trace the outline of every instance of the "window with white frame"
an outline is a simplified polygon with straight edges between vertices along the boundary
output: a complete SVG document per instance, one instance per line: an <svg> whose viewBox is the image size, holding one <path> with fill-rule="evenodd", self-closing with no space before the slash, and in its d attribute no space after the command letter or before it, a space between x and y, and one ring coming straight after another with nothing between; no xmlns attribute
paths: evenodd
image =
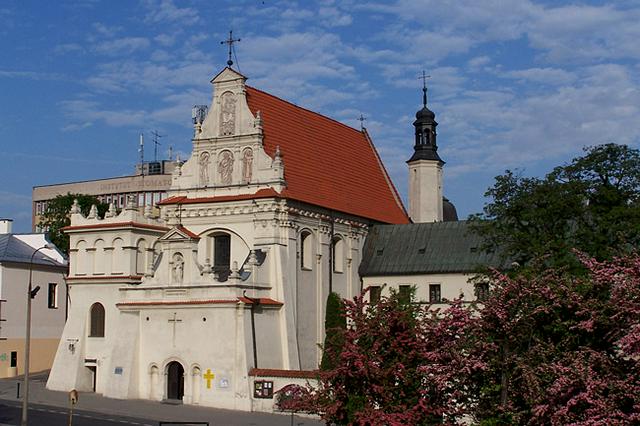
<svg viewBox="0 0 640 426"><path fill-rule="evenodd" d="M432 303L439 303L442 301L441 292L441 285L439 284L429 284L429 302Z"/></svg>
<svg viewBox="0 0 640 426"><path fill-rule="evenodd" d="M308 270L312 270L312 265L313 245L312 247L313 239L313 235L308 231L302 231L300 235L300 265L302 269Z"/></svg>
<svg viewBox="0 0 640 426"><path fill-rule="evenodd" d="M58 308L58 287L57 283L49 283L48 286L48 308L50 309L54 309Z"/></svg>
<svg viewBox="0 0 640 426"><path fill-rule="evenodd" d="M332 255L333 271L341 274L344 270L344 240L339 237L334 237L331 248L332 248Z"/></svg>

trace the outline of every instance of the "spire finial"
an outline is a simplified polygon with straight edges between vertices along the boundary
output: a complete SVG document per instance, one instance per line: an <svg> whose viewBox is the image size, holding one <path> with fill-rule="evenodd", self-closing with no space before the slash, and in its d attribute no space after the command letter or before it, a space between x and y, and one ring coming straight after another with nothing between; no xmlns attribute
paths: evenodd
<svg viewBox="0 0 640 426"><path fill-rule="evenodd" d="M425 69L424 71L423 69L422 74L422 75L418 78L423 80L423 107L427 107L427 89L426 80L431 77L430 75L426 75Z"/></svg>
<svg viewBox="0 0 640 426"><path fill-rule="evenodd" d="M361 130L364 130L364 121L368 120L364 117L362 113L361 113L359 118L356 120L360 121L360 124Z"/></svg>
<svg viewBox="0 0 640 426"><path fill-rule="evenodd" d="M241 40L240 38L236 39L233 39L232 32L230 29L229 34L229 38L226 40L220 42L220 44L227 44L228 46L228 59L227 64L230 68L233 64L232 55L232 47L235 42L240 42Z"/></svg>

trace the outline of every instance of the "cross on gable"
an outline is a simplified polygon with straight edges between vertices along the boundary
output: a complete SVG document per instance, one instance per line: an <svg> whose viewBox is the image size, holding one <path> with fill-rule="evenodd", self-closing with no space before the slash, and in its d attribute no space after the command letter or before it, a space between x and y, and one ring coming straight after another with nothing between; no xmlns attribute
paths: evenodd
<svg viewBox="0 0 640 426"><path fill-rule="evenodd" d="M368 120L363 116L362 112L357 120L361 122L360 123L361 130L364 130L364 121Z"/></svg>
<svg viewBox="0 0 640 426"><path fill-rule="evenodd" d="M221 41L220 44L227 44L228 46L228 59L227 64L229 67L233 65L232 56L232 47L234 43L239 42L242 40L240 38L236 39L233 39L232 32L232 30L230 30L228 39Z"/></svg>

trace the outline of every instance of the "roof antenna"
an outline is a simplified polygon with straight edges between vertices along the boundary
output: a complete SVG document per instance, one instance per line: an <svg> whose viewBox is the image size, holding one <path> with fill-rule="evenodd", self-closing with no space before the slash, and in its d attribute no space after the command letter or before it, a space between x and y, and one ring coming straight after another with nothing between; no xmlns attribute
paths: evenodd
<svg viewBox="0 0 640 426"><path fill-rule="evenodd" d="M158 145L161 145L158 139L165 136L160 134L155 130L151 133L154 137L153 141L154 145L154 162L157 162L157 155Z"/></svg>
<svg viewBox="0 0 640 426"><path fill-rule="evenodd" d="M423 69L422 74L422 75L418 78L423 80L423 107L425 107L426 109L427 103L427 91L426 80L431 77L430 75L426 75L425 71Z"/></svg>
<svg viewBox="0 0 640 426"><path fill-rule="evenodd" d="M139 136L139 147L138 151L140 155L140 168L141 174L143 174L144 156L144 134L141 132Z"/></svg>
<svg viewBox="0 0 640 426"><path fill-rule="evenodd" d="M236 39L233 39L232 32L230 29L229 34L229 38L226 40L220 42L220 44L227 44L228 46L228 59L227 64L230 68L233 64L232 55L232 47L234 43L239 42L242 40L240 38Z"/></svg>

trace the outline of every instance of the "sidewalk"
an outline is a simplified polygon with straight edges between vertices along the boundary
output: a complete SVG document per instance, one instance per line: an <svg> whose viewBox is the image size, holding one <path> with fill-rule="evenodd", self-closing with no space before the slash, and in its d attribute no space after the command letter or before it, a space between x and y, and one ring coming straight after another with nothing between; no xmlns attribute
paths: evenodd
<svg viewBox="0 0 640 426"><path fill-rule="evenodd" d="M152 422L167 421L185 422L190 421L209 421L211 426L217 425L232 426L262 425L269 426L283 426L292 424L290 415L245 412L202 407L190 405L176 405L144 400L121 400L106 398L96 394L82 392L79 396L79 400L74 409L101 413L107 415L120 415L144 419ZM29 402L35 404L39 404L68 409L68 396L67 392L51 391L45 388L48 372L31 375ZM23 401L16 398L17 383L20 382L20 394L21 398L24 393L22 377L7 379L0 379L0 400L13 401ZM295 416L293 421L293 425L300 426L323 425L324 423L315 419Z"/></svg>

